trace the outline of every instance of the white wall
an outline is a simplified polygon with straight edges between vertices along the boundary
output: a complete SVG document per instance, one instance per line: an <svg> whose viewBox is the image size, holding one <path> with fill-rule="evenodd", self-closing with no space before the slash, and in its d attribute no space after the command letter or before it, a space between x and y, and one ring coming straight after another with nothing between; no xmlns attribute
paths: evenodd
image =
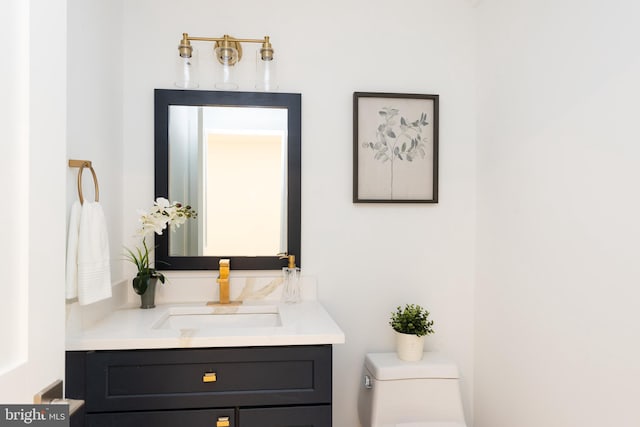
<svg viewBox="0 0 640 427"><path fill-rule="evenodd" d="M14 0L5 5L3 13L0 17L0 38L16 41L15 58L11 61L4 61L0 67L0 90L5 100L0 105L0 130L2 128L0 166L0 181L5 199L11 201L13 209L3 209L0 213L0 222L13 225L4 229L2 235L3 241L14 243L0 245L0 257L4 278L0 283L1 296L0 303L0 325L16 323L20 327L0 329L0 341L3 342L6 350L0 353L0 376L26 359L28 347L27 330L28 277L24 273L28 268L28 241L23 237L29 233L28 215L15 215L15 212L28 212L29 168L29 76L29 2Z"/></svg>
<svg viewBox="0 0 640 427"><path fill-rule="evenodd" d="M135 209L148 207L153 198L153 88L172 88L175 55L182 32L205 36L261 37L270 34L279 61L280 91L302 92L302 257L304 273L318 278L320 299L346 333L347 343L334 348L334 426L357 427L356 399L364 353L393 350L393 335L387 323L391 311L398 305L411 302L422 304L431 310L437 332L428 342L428 348L446 352L459 363L463 377L463 390L467 417L471 419L473 374L473 304L475 225L475 92L473 10L466 1L409 0L399 3L376 0L310 2L241 0L220 9L211 1L193 0L179 2L142 0L124 3L124 184L124 236L130 235L136 226ZM351 202L352 182L352 95L354 91L425 93L440 94L440 203L434 206L414 205L355 205ZM201 49L200 64L205 65L206 48ZM254 68L252 55L247 55L246 65ZM252 90L250 84L239 89Z"/></svg>
<svg viewBox="0 0 640 427"><path fill-rule="evenodd" d="M638 251L640 204L636 195L640 174L640 129L638 125L638 102L640 98L639 5L626 1L561 1L485 0L478 8L479 97L478 102L478 280L476 292L476 317L475 404L476 427L638 426L637 389L640 378L640 327L636 316L640 299Z"/></svg>
<svg viewBox="0 0 640 427"><path fill-rule="evenodd" d="M124 186L122 167L123 146L122 123L122 47L122 0L68 0L68 35L67 39L68 59L67 119L68 123L67 158L72 159L90 160L98 177L100 201L104 211L110 238L111 270L112 283L117 283L124 278L122 263L123 254L122 205L122 194ZM67 168L67 219L72 204L78 197L77 182L78 168ZM82 179L84 199L94 200L94 185L90 171L85 168Z"/></svg>
<svg viewBox="0 0 640 427"><path fill-rule="evenodd" d="M0 307L3 311L0 338L3 356L0 366L0 403L32 403L34 393L64 376L64 249L64 158L66 127L66 51L64 47L66 32L66 0L32 0L27 2L4 2L0 33L12 46L9 55L0 65L0 91L4 105L0 112L0 137L2 153L0 187L7 215L3 215L2 248L0 255L0 270L3 274L0 289L3 301ZM5 303L10 307L5 313ZM14 357L5 358L8 353Z"/></svg>

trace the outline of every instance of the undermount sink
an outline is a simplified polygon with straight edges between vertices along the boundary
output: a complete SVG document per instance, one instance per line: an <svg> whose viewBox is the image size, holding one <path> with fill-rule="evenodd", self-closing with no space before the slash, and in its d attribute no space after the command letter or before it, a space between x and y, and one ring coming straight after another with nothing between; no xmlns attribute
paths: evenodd
<svg viewBox="0 0 640 427"><path fill-rule="evenodd" d="M214 306L184 307L170 307L167 312L152 328L157 329L169 329L174 330L193 329L197 330L206 329L211 329L277 327L282 325L278 308L274 305L255 306L249 305L218 305Z"/></svg>

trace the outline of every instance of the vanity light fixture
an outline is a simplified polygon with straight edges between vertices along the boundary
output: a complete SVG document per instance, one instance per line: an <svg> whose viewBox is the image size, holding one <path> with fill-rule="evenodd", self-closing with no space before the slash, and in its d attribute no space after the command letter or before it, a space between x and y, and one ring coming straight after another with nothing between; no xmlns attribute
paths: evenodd
<svg viewBox="0 0 640 427"><path fill-rule="evenodd" d="M225 34L224 36L215 38L209 37L196 37L190 36L184 32L178 48L179 52L176 86L183 88L197 88L199 84L197 73L197 55L191 44L192 41L214 43L213 51L219 65L216 77L215 87L224 90L233 90L239 88L234 76L234 67L242 58L242 43L260 43L261 46L257 53L256 87L258 90L269 91L276 89L274 55L274 51L268 35L261 39L245 39L235 38Z"/></svg>

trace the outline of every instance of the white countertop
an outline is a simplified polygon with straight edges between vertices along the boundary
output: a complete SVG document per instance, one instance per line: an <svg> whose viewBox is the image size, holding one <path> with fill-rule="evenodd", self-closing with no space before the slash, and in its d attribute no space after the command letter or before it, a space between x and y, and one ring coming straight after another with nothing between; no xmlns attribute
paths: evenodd
<svg viewBox="0 0 640 427"><path fill-rule="evenodd" d="M206 308L206 303L176 303L158 304L154 309L141 309L137 306L126 307L113 311L104 318L88 326L81 328L71 328L67 330L66 347L68 351L174 348L225 347L339 344L345 342L345 335L318 301L312 300L294 304L286 304L270 301L247 302L245 306L258 307L262 305L276 306L280 316L281 326L239 327L212 327L197 329L164 329L157 327L173 311L177 309L184 311L194 310L201 311Z"/></svg>

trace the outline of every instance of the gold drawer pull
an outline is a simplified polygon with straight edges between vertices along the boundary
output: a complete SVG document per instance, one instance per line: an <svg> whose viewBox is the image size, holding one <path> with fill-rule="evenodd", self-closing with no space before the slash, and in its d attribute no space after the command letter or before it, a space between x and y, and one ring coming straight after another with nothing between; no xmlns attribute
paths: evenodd
<svg viewBox="0 0 640 427"><path fill-rule="evenodd" d="M230 420L228 416L224 416L226 417L218 417L216 425L216 427L229 427L230 425Z"/></svg>
<svg viewBox="0 0 640 427"><path fill-rule="evenodd" d="M207 372L203 374L202 380L204 383L215 382L217 381L216 373L214 372Z"/></svg>

